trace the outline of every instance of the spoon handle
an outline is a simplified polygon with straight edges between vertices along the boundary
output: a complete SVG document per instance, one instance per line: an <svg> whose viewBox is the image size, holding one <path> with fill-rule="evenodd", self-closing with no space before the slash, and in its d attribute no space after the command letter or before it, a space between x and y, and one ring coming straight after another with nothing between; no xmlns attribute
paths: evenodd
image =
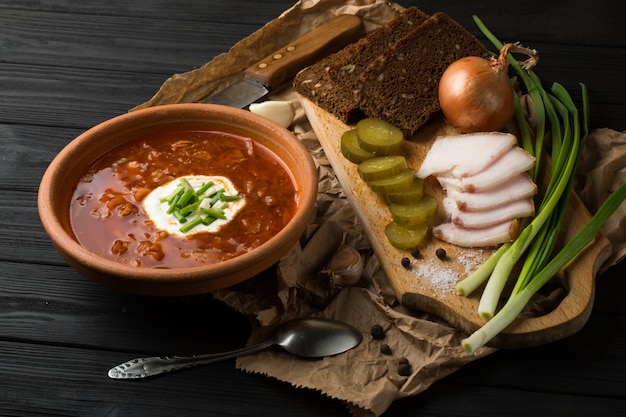
<svg viewBox="0 0 626 417"><path fill-rule="evenodd" d="M261 351L271 346L275 343L272 340L227 352L208 354L181 356L159 356L136 358L111 368L108 372L108 376L113 379L136 379L149 377L164 373L183 369L196 366L204 365L242 356L249 355Z"/></svg>

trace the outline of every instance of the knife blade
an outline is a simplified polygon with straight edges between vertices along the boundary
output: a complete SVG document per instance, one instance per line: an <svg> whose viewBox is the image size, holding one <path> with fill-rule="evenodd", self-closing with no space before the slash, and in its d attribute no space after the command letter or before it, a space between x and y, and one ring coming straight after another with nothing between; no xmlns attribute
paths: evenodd
<svg viewBox="0 0 626 417"><path fill-rule="evenodd" d="M364 35L364 28L361 19L357 16L346 14L342 14L315 28L244 70L241 78L232 84L203 100L204 103L219 104L242 108L263 98L271 92L293 79L297 72L336 51L357 40Z"/></svg>

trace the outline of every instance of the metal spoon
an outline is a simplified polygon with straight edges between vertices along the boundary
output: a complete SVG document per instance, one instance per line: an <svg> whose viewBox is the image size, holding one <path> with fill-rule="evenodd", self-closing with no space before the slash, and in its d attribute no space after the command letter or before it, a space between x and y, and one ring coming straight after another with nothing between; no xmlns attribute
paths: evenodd
<svg viewBox="0 0 626 417"><path fill-rule="evenodd" d="M228 352L185 356L170 356L137 358L121 364L109 370L108 377L115 379L138 379L195 366L203 365L251 354L264 350L274 345L278 345L288 352L298 356L313 358L335 355L349 350L357 346L362 341L362 334L355 328L345 323L333 320L317 318L307 318L288 321L278 327L270 338L260 343Z"/></svg>

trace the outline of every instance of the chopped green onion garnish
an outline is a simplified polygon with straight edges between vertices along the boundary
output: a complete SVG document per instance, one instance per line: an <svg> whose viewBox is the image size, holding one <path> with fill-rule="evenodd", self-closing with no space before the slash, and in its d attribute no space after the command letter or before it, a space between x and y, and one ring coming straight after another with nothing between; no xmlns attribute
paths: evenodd
<svg viewBox="0 0 626 417"><path fill-rule="evenodd" d="M180 184L186 189L193 189L193 188L187 179L183 177L184 178L180 178Z"/></svg>
<svg viewBox="0 0 626 417"><path fill-rule="evenodd" d="M182 185L178 185L169 195L164 198L161 199L161 202L166 202L171 203L176 196L181 194L184 190L184 186Z"/></svg>
<svg viewBox="0 0 626 417"><path fill-rule="evenodd" d="M208 189L214 185L214 182L210 181L204 183L200 188L195 191L195 195L198 196L199 196L205 193Z"/></svg>
<svg viewBox="0 0 626 417"><path fill-rule="evenodd" d="M168 209L166 212L168 214L172 214L173 212L176 208L179 200L180 200L181 194L176 194L178 195L175 195L171 201L170 201Z"/></svg>
<svg viewBox="0 0 626 417"><path fill-rule="evenodd" d="M228 202L236 201L242 198L240 197L242 196L237 195L222 195L221 197L221 201Z"/></svg>
<svg viewBox="0 0 626 417"><path fill-rule="evenodd" d="M209 216L207 216L202 219L202 223L206 226L210 225L212 223L217 220L217 218Z"/></svg>
<svg viewBox="0 0 626 417"><path fill-rule="evenodd" d="M211 198L210 201L211 205L215 204L218 201L222 198L224 191L225 190L221 189L215 193Z"/></svg>
<svg viewBox="0 0 626 417"><path fill-rule="evenodd" d="M182 233L186 233L195 227L203 222L203 220L201 217L197 217L195 218L184 225L179 229Z"/></svg>
<svg viewBox="0 0 626 417"><path fill-rule="evenodd" d="M187 220L185 216L180 213L180 210L176 209L174 209L172 213L173 216L181 223L185 223Z"/></svg>
<svg viewBox="0 0 626 417"><path fill-rule="evenodd" d="M226 216L223 209L219 208L210 208L208 209L201 209L203 210L201 211L210 216L221 219L226 219Z"/></svg>
<svg viewBox="0 0 626 417"><path fill-rule="evenodd" d="M181 178L177 187L167 196L161 199L161 203L167 203L168 207L166 213L172 215L177 219L179 223L184 224L179 230L183 233L187 233L200 224L208 225L218 219L227 219L225 211L229 202L240 200L242 197L238 195L228 195L223 187L217 187L213 181L209 181L201 185L198 189L194 189L187 179ZM189 216L193 220L188 220Z"/></svg>
<svg viewBox="0 0 626 417"><path fill-rule="evenodd" d="M180 198L177 205L179 208L183 208L187 206L194 195L194 191L193 188L189 188L185 190L183 194Z"/></svg>
<svg viewBox="0 0 626 417"><path fill-rule="evenodd" d="M197 202L188 205L180 209L181 214L186 215L190 214L191 213L199 207L201 203L200 201L195 201Z"/></svg>

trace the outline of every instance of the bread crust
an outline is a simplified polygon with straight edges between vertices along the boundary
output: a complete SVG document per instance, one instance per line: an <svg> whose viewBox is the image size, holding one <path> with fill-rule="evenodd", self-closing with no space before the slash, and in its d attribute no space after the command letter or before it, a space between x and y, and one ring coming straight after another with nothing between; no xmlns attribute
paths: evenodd
<svg viewBox="0 0 626 417"><path fill-rule="evenodd" d="M295 78L293 84L294 90L310 100L318 106L333 114L345 123L352 123L364 116L358 105L357 97L353 88L358 77L366 68L371 61L375 59L396 42L427 20L430 16L416 7L409 7L384 26L375 31L371 32L360 40L325 58L303 70Z"/></svg>
<svg viewBox="0 0 626 417"><path fill-rule="evenodd" d="M351 124L364 117L382 118L400 128L407 137L412 136L440 110L438 95L438 83L445 69L453 62L465 56L488 56L489 52L479 40L446 14L439 12L430 16L415 7L409 7L387 24L352 44L303 70L295 77L293 85L295 91L335 116L344 123Z"/></svg>

